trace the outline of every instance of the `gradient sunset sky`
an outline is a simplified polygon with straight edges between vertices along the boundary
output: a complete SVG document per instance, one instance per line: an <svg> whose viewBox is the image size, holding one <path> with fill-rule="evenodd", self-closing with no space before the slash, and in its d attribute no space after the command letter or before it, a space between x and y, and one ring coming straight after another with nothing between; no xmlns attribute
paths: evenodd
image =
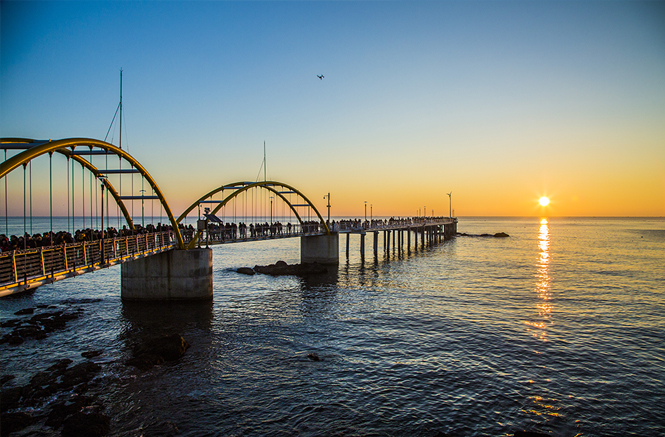
<svg viewBox="0 0 665 437"><path fill-rule="evenodd" d="M453 191L453 207L458 216L665 216L665 2L613 1L556 2L448 1L225 2L221 1L155 2L59 2L5 1L1 2L0 136L45 139L80 137L104 139L119 100L119 70L123 68L124 146L152 173L177 214L203 193L224 183L256 179L267 144L268 177L300 188L324 212L323 194L331 192L333 216L362 215L366 200L376 216L413 215L423 206L438 215L448 215L448 192ZM538 204L541 195L552 201L545 209Z"/></svg>

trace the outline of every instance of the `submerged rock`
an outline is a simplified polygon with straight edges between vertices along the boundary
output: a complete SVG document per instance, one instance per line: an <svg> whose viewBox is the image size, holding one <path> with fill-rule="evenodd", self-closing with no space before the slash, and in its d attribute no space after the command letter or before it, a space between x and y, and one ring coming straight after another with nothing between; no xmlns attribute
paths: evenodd
<svg viewBox="0 0 665 437"><path fill-rule="evenodd" d="M240 267L242 268L238 268L236 271L241 274L250 275L250 276L255 274L256 273L252 268L246 267Z"/></svg>
<svg viewBox="0 0 665 437"><path fill-rule="evenodd" d="M494 237L498 238L502 238L509 237L508 233L500 232L494 234Z"/></svg>
<svg viewBox="0 0 665 437"><path fill-rule="evenodd" d="M63 425L62 436L79 437L95 437L108 435L109 430L110 418L102 414L93 412L89 413L77 412L65 419Z"/></svg>
<svg viewBox="0 0 665 437"><path fill-rule="evenodd" d="M1 435L4 437L14 432L19 431L32 424L36 420L30 414L23 412L16 412L12 413L2 413L0 420L2 425ZM3 395L4 398L4 392Z"/></svg>

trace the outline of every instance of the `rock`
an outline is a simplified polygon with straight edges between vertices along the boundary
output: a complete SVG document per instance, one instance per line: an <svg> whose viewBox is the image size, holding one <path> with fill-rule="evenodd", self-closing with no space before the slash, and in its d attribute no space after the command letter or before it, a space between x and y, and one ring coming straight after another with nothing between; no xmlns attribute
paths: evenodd
<svg viewBox="0 0 665 437"><path fill-rule="evenodd" d="M87 351L82 353L81 356L88 359L96 357L102 354L102 351L98 350L94 350L96 351Z"/></svg>
<svg viewBox="0 0 665 437"><path fill-rule="evenodd" d="M0 326L4 328L5 327L14 327L20 324L23 321L20 319L12 319L1 323L3 324L0 325Z"/></svg>
<svg viewBox="0 0 665 437"><path fill-rule="evenodd" d="M502 238L509 237L508 233L500 232L494 234L494 237L498 238Z"/></svg>
<svg viewBox="0 0 665 437"><path fill-rule="evenodd" d="M2 411L5 411L18 408L19 407L19 403L23 395L23 387L13 387L9 388L3 388L2 390L1 403L0 401ZM3 423L3 433L4 431L4 422ZM4 421L4 415L2 420Z"/></svg>
<svg viewBox="0 0 665 437"><path fill-rule="evenodd" d="M238 273L248 275L253 275L256 273L252 268L246 267L241 267L236 270Z"/></svg>
<svg viewBox="0 0 665 437"><path fill-rule="evenodd" d="M89 413L77 412L66 418L63 423L63 427L61 435L64 437L95 437L107 435L109 431L110 419L106 416L102 414L93 412Z"/></svg>
<svg viewBox="0 0 665 437"><path fill-rule="evenodd" d="M320 360L319 356L315 353L309 353L307 356L307 358L313 361L320 361Z"/></svg>
<svg viewBox="0 0 665 437"><path fill-rule="evenodd" d="M58 385L63 389L70 389L79 384L86 383L93 379L95 376L101 369L101 365L91 362L84 362L67 369L62 376L62 382Z"/></svg>
<svg viewBox="0 0 665 437"><path fill-rule="evenodd" d="M516 431L514 435L514 437L550 437L550 435L549 434L531 431Z"/></svg>
<svg viewBox="0 0 665 437"><path fill-rule="evenodd" d="M142 437L173 437L177 435L179 431L175 423L168 421L160 423L149 425L142 429Z"/></svg>
<svg viewBox="0 0 665 437"><path fill-rule="evenodd" d="M129 359L124 363L127 365L136 367L140 370L148 370L155 365L159 365L164 363L164 359L162 357L152 354L142 354L140 355Z"/></svg>
<svg viewBox="0 0 665 437"><path fill-rule="evenodd" d="M94 403L94 398L86 396L77 396L67 401L54 404L48 416L45 425L56 429L62 426L67 417L81 411L85 407Z"/></svg>
<svg viewBox="0 0 665 437"><path fill-rule="evenodd" d="M19 315L32 314L34 313L35 308L25 308L14 313L15 315Z"/></svg>
<svg viewBox="0 0 665 437"><path fill-rule="evenodd" d="M13 375L2 375L4 376L0 377L0 385L4 385L7 382L15 378L15 376Z"/></svg>
<svg viewBox="0 0 665 437"><path fill-rule="evenodd" d="M277 263L266 266L255 266L253 270L258 273L272 275L272 276L287 275L305 276L307 275L327 273L327 269L323 266L317 263L306 263L289 265L283 261L278 261Z"/></svg>
<svg viewBox="0 0 665 437"><path fill-rule="evenodd" d="M2 413L0 421L2 426L1 431L2 437L7 436L11 433L21 430L33 423L36 420L31 416L24 412L16 412L14 413ZM3 395L4 398L4 392Z"/></svg>

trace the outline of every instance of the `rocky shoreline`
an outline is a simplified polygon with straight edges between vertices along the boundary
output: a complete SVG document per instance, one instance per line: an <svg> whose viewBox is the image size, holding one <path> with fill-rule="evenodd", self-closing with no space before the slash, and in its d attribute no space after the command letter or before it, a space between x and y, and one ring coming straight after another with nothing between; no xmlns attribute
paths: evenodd
<svg viewBox="0 0 665 437"><path fill-rule="evenodd" d="M482 234L477 234L457 233L456 236L459 237L486 237L501 238L505 238L510 236L506 233L502 232L497 232L499 233L491 234L484 233Z"/></svg>
<svg viewBox="0 0 665 437"><path fill-rule="evenodd" d="M3 374L0 380L2 387L1 410L1 436L4 437L32 426L47 427L55 431L60 430L61 436L74 437L83 436L92 437L108 435L110 428L110 418L104 413L105 407L98 393L102 392L108 381L103 378L105 366L111 364L92 361L97 357L104 356L104 350L90 350L81 353L82 361L75 363L71 358L61 359L46 369L33 375L26 385L14 385L15 375ZM84 312L82 308L72 311L38 311L53 308L47 307L25 308L16 312L16 316L32 316L8 320L2 323L2 328L12 328L12 332L0 338L0 343L6 343L11 347L19 347L28 339L41 340L55 330L64 329L68 321L76 319ZM174 334L155 336L136 342L132 349L132 356L123 363L142 372L162 363L176 361L183 356L189 345L180 335ZM171 423L155 435L174 435L178 432L175 424Z"/></svg>

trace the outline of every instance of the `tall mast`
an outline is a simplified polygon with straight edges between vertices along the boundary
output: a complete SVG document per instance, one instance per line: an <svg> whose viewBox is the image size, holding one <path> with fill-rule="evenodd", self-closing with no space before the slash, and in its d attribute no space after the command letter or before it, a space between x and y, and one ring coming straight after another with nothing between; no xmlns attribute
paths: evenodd
<svg viewBox="0 0 665 437"><path fill-rule="evenodd" d="M264 139L264 181L267 181L266 172L267 168L265 167L267 166L266 159L266 144Z"/></svg>
<svg viewBox="0 0 665 437"><path fill-rule="evenodd" d="M120 133L119 146L121 150L122 148L122 75L123 71L121 67L120 74L120 127L119 131Z"/></svg>

